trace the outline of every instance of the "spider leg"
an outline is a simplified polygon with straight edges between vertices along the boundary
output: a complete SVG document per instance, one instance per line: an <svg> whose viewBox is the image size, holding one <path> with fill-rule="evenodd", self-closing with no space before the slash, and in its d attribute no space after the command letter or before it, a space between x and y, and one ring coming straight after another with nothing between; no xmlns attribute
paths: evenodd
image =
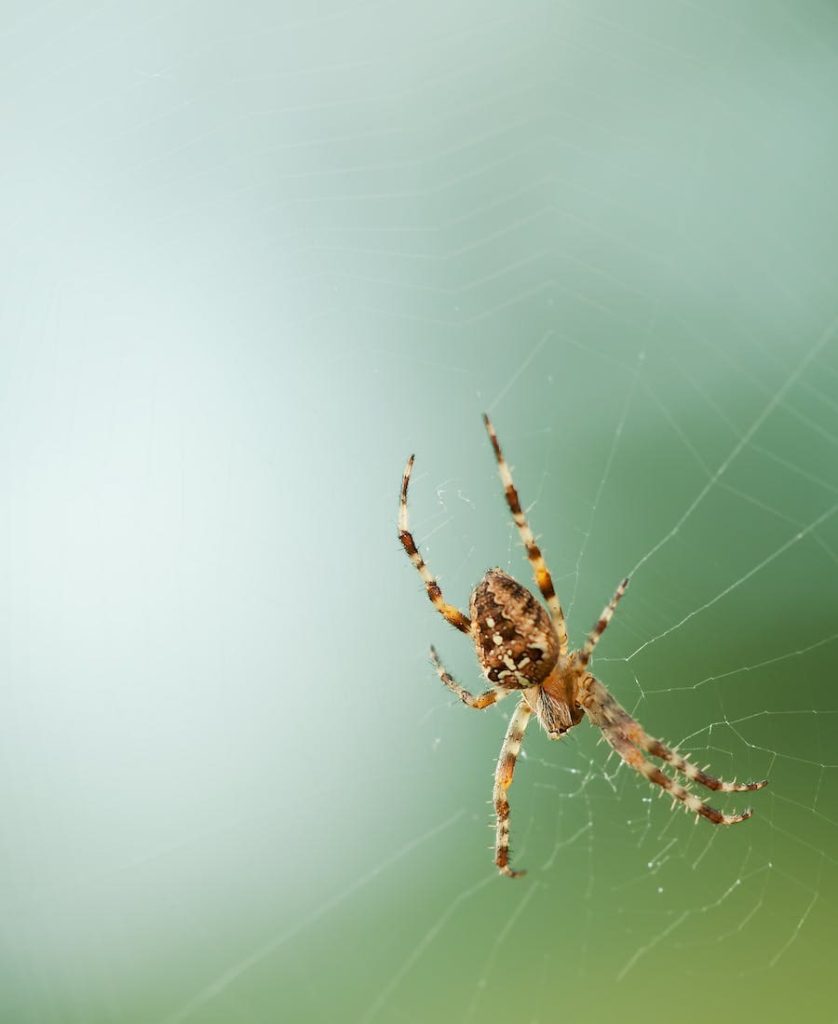
<svg viewBox="0 0 838 1024"><path fill-rule="evenodd" d="M450 690L467 706L476 709L483 709L492 705L504 697L506 693L496 690L489 690L484 692L476 697L456 682L443 666L433 645L430 649L432 663L441 681Z"/></svg>
<svg viewBox="0 0 838 1024"><path fill-rule="evenodd" d="M510 810L507 791L512 782L516 763L525 731L532 711L526 699L522 697L511 717L499 756L495 773L493 792L493 801L496 817L495 863L501 874L511 877L518 877L526 872L513 870L509 867L509 826Z"/></svg>
<svg viewBox="0 0 838 1024"><path fill-rule="evenodd" d="M407 492L414 459L412 454L407 462L401 486L399 516L399 538L410 560L422 578L429 598L439 613L452 625L463 633L470 633L471 620L455 607L444 601L440 587L428 568L417 547L409 527L407 504Z"/></svg>
<svg viewBox="0 0 838 1024"><path fill-rule="evenodd" d="M630 743L626 737L617 729L604 727L602 731L607 741L618 754L628 765L641 774L650 782L662 787L675 799L683 802L687 809L719 825L731 825L751 818L752 812L749 808L742 813L725 814L706 804L699 798L663 773L659 768L645 759L641 751Z"/></svg>
<svg viewBox="0 0 838 1024"><path fill-rule="evenodd" d="M594 649L600 638L610 622L618 603L625 593L630 579L625 578L620 584L609 602L604 609L594 628L589 634L583 646L576 656L579 667L583 669L588 665Z"/></svg>
<svg viewBox="0 0 838 1024"><path fill-rule="evenodd" d="M691 781L697 782L708 789L721 792L740 792L755 791L764 787L768 780L741 783L722 780L707 773L656 738L649 735L638 722L619 704L602 683L589 675L588 691L593 697L607 723L607 727L616 729L628 740L653 756L665 761Z"/></svg>
<svg viewBox="0 0 838 1024"><path fill-rule="evenodd" d="M566 654L568 649L568 638L564 614L555 590L551 576L521 506L517 491L514 485L509 467L504 457L494 428L487 414L483 414L484 421L498 465L499 472L504 488L506 500L531 564L536 582L549 608L559 643L560 653Z"/></svg>

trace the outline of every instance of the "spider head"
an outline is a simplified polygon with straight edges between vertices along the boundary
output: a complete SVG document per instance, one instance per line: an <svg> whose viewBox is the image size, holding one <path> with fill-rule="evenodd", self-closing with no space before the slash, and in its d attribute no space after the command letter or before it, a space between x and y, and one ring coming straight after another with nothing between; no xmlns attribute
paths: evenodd
<svg viewBox="0 0 838 1024"><path fill-rule="evenodd" d="M559 644L551 622L543 607L529 591L501 569L495 568L488 571L472 593L470 603L471 629L478 659L489 682L496 686L513 689L522 689L542 683L554 669L559 658Z"/></svg>
<svg viewBox="0 0 838 1024"><path fill-rule="evenodd" d="M558 660L553 670L534 692L534 700L527 697L542 726L551 739L558 739L566 732L581 721L585 712L579 701L579 672L572 659L562 656Z"/></svg>

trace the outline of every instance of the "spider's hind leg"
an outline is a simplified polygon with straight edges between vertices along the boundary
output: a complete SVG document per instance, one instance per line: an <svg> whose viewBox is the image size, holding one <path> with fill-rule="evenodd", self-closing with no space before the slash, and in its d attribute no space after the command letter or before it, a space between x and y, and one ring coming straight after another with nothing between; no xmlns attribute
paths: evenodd
<svg viewBox="0 0 838 1024"><path fill-rule="evenodd" d="M483 418L496 459L507 503L524 546L538 587L548 606L556 633L561 654L566 654L568 650L568 638L564 613L555 589L551 575L521 506L519 497L513 481L510 469L504 457L493 425L488 415L484 413Z"/></svg>
<svg viewBox="0 0 838 1024"><path fill-rule="evenodd" d="M471 628L471 620L456 608L445 601L438 583L425 562L416 544L409 527L407 502L408 488L415 457L411 455L408 460L403 474L400 497L398 524L400 541L409 559L421 576L430 600L439 613L453 626L462 632L468 634Z"/></svg>

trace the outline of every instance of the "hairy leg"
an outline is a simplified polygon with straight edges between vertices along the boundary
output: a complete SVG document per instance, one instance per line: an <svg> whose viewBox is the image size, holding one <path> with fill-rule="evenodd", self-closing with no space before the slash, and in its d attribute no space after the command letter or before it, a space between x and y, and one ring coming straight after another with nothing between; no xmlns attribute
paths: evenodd
<svg viewBox="0 0 838 1024"><path fill-rule="evenodd" d="M595 626L588 636L577 656L577 662L580 668L584 669L588 664L595 647L608 625L620 600L625 593L630 579L625 578L620 584L611 599L602 612Z"/></svg>
<svg viewBox="0 0 838 1024"><path fill-rule="evenodd" d="M645 759L641 751L633 745L617 730L605 727L603 731L606 740L626 763L641 774L650 782L663 788L674 799L683 803L687 809L705 818L715 824L730 825L746 820L753 814L750 808L741 813L725 814L706 804L698 797L668 777L656 766Z"/></svg>
<svg viewBox="0 0 838 1024"><path fill-rule="evenodd" d="M502 453L496 433L488 415L484 414L484 421L495 455L507 502L527 553L537 585L549 608L559 643L560 653L566 654L568 649L568 639L564 614L553 584L552 578L523 511L508 465Z"/></svg>
<svg viewBox="0 0 838 1024"><path fill-rule="evenodd" d="M443 666L434 647L430 648L432 662L441 681L450 690L466 705L475 709L482 709L492 705L504 697L506 693L495 690L486 691L476 697L456 682Z"/></svg>
<svg viewBox="0 0 838 1024"><path fill-rule="evenodd" d="M399 522L399 538L410 560L422 578L429 598L437 610L449 623L462 632L469 633L471 626L470 619L456 608L444 601L440 587L428 568L417 547L409 527L407 504L408 487L415 456L411 455L404 471L400 495Z"/></svg>
<svg viewBox="0 0 838 1024"><path fill-rule="evenodd" d="M495 862L500 872L509 877L518 877L525 872L512 870L509 865L509 826L510 810L507 792L512 782L516 763L525 731L532 712L526 700L522 697L510 720L497 763L493 793L493 800L496 816Z"/></svg>
<svg viewBox="0 0 838 1024"><path fill-rule="evenodd" d="M748 782L725 781L709 774L659 740L649 735L638 722L620 705L603 684L589 675L586 679L587 692L592 695L605 724L599 726L615 728L628 740L653 756L659 758L672 766L687 778L713 791L726 792L738 792L755 791L764 787L768 780Z"/></svg>

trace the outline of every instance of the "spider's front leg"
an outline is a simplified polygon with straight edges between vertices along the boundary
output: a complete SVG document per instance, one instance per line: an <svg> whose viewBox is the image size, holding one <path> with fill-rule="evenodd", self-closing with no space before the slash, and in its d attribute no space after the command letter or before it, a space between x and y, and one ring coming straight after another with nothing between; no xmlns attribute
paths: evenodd
<svg viewBox="0 0 838 1024"><path fill-rule="evenodd" d="M509 865L509 826L510 810L507 791L512 782L517 759L525 732L532 710L526 699L522 697L510 720L497 763L493 792L493 801L496 817L495 862L500 872L508 877L518 877L526 873L523 871L513 871Z"/></svg>
<svg viewBox="0 0 838 1024"><path fill-rule="evenodd" d="M690 779L698 782L710 789L724 792L753 791L763 787L767 780L755 783L728 783L708 775L647 734L642 728L611 695L603 684L591 676L587 676L585 682L586 691L583 703L592 722L601 729L606 740L622 760L652 783L667 791L672 798L683 803L687 809L718 825L729 825L741 822L751 817L752 811L748 809L740 813L726 814L705 803L701 799L665 774L644 756L643 750L661 758Z"/></svg>
<svg viewBox="0 0 838 1024"><path fill-rule="evenodd" d="M706 818L714 824L729 825L741 822L751 817L753 812L750 808L740 813L725 814L705 803L701 799L667 776L656 766L649 762L638 748L633 745L618 730L604 729L603 732L607 741L618 754L628 765L641 774L650 782L661 787L675 800L682 802L688 810Z"/></svg>
<svg viewBox="0 0 838 1024"><path fill-rule="evenodd" d="M746 782L726 781L711 775L683 756L646 732L638 721L625 710L610 693L605 686L592 676L586 678L587 692L596 705L599 713L606 725L619 731L628 741L647 753L664 761L691 781L695 781L709 790L728 793L756 791L766 786L768 781Z"/></svg>

